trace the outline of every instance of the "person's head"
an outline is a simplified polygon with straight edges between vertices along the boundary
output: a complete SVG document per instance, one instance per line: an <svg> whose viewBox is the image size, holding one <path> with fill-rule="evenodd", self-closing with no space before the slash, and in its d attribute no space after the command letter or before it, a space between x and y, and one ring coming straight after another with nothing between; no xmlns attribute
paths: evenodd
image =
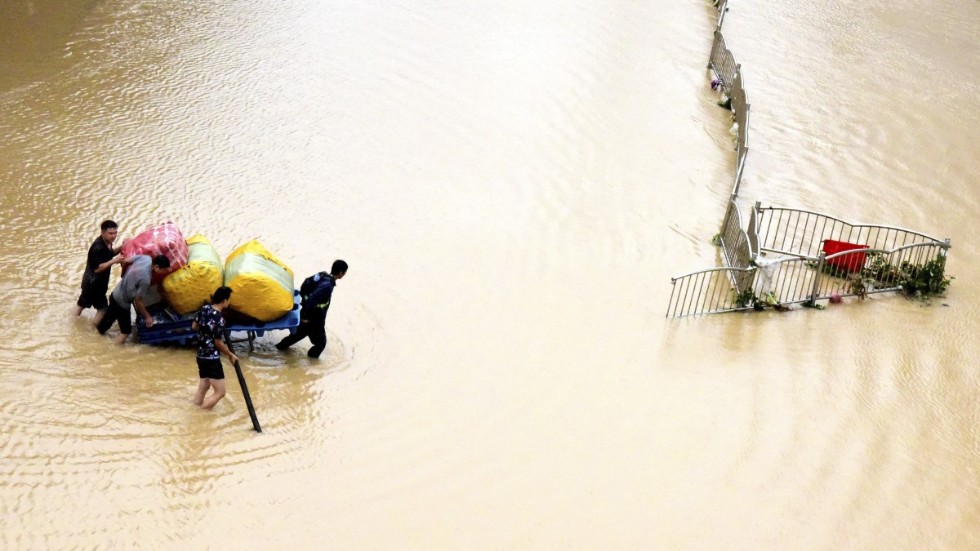
<svg viewBox="0 0 980 551"><path fill-rule="evenodd" d="M155 256L152 260L152 270L155 272L164 272L170 269L171 264L169 258L164 255L160 254Z"/></svg>
<svg viewBox="0 0 980 551"><path fill-rule="evenodd" d="M343 277L346 273L348 269L348 264L343 260L338 259L333 262L331 269L331 274L334 278L339 279Z"/></svg>
<svg viewBox="0 0 980 551"><path fill-rule="evenodd" d="M226 286L221 286L215 290L211 298L212 305L219 305L223 307L227 306L230 299L232 293L232 289Z"/></svg>
<svg viewBox="0 0 980 551"><path fill-rule="evenodd" d="M112 243L116 238L118 234L118 226L116 222L112 220L105 220L100 224L102 238L109 243Z"/></svg>

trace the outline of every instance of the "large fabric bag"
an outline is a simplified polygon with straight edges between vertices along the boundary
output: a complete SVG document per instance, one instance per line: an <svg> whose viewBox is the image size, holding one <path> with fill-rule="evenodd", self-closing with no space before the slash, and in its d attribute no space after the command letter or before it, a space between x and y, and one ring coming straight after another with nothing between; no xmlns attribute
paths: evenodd
<svg viewBox="0 0 980 551"><path fill-rule="evenodd" d="M160 283L166 275L184 266L188 260L188 246L182 233L173 222L168 221L162 224L152 226L126 242L121 251L124 257L129 258L140 255L146 255L153 257L161 254L166 256L170 261L171 265L169 270L163 274L154 274L151 283L155 285Z"/></svg>
<svg viewBox="0 0 980 551"><path fill-rule="evenodd" d="M228 256L225 263L224 284L232 289L230 305L231 309L261 321L271 321L281 317L293 308L294 274L290 268L256 240L252 240L241 245Z"/></svg>
<svg viewBox="0 0 980 551"><path fill-rule="evenodd" d="M161 285L164 296L172 308L180 314L186 314L197 310L208 303L215 290L223 284L223 265L219 254L210 241L205 236L195 235L187 240L188 252L187 264L167 276Z"/></svg>

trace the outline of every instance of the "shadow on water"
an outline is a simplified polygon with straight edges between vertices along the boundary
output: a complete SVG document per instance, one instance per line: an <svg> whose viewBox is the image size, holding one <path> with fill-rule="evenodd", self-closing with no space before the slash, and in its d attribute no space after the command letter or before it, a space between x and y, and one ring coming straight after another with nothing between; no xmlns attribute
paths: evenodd
<svg viewBox="0 0 980 551"><path fill-rule="evenodd" d="M97 4L99 0L6 0L0 3L0 76L0 92L12 89L38 79L62 66L68 56L66 48L70 38Z"/></svg>

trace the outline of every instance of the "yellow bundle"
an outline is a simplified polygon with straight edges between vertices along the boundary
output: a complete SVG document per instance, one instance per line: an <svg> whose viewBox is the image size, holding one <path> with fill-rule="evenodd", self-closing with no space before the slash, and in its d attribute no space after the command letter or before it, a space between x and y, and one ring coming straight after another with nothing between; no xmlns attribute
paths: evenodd
<svg viewBox="0 0 980 551"><path fill-rule="evenodd" d="M272 321L288 313L293 308L294 278L292 270L256 240L252 240L236 248L228 257L225 264L224 284L232 289L230 308L261 321Z"/></svg>
<svg viewBox="0 0 980 551"><path fill-rule="evenodd" d="M220 256L209 240L201 235L195 235L186 241L188 248L188 259L187 264L165 277L161 284L162 290L165 298L172 308L181 314L186 314L197 310L208 303L215 290L223 284L223 272Z"/></svg>

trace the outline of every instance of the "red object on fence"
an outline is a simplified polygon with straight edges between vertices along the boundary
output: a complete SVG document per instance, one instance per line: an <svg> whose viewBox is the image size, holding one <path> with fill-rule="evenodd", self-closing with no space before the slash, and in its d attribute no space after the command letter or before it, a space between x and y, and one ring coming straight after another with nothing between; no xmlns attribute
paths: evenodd
<svg viewBox="0 0 980 551"><path fill-rule="evenodd" d="M849 272L855 272L861 270L864 265L866 257L866 253L859 253L848 254L827 260L827 264ZM856 244L833 240L824 240L822 248L823 252L828 256L846 251L864 249L869 247L866 245Z"/></svg>

